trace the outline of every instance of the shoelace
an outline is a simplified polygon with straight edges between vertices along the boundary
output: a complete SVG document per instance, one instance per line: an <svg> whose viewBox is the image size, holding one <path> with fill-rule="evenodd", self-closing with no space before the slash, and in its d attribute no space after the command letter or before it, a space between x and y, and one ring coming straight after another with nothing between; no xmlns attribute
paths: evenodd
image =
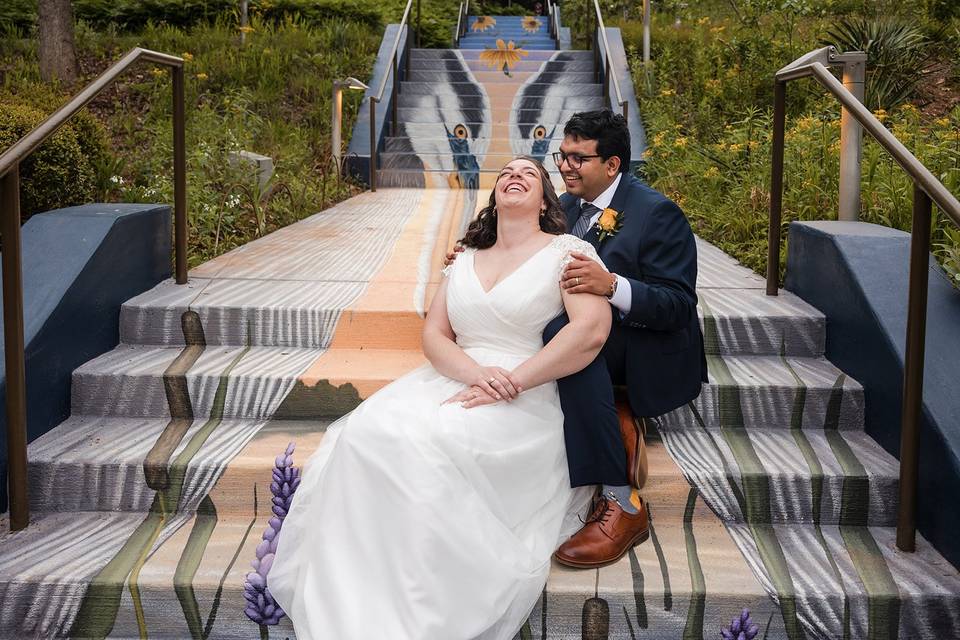
<svg viewBox="0 0 960 640"><path fill-rule="evenodd" d="M595 502L593 511L586 521L578 517L583 524L586 525L598 521L601 525L605 523L613 510L610 504L611 500L616 501L615 499L602 494L595 498Z"/></svg>

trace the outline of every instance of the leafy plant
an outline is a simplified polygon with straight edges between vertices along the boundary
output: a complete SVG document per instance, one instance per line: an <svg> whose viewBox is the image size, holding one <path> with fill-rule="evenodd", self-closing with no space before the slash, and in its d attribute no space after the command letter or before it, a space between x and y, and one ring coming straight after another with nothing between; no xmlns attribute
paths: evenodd
<svg viewBox="0 0 960 640"><path fill-rule="evenodd" d="M863 18L848 18L842 20L828 32L822 43L835 46L839 51L864 51L867 55L867 75L865 87L865 103L869 108L889 110L913 97L925 71L929 68L933 49L928 38L918 26L906 23L894 18L867 19Z"/></svg>

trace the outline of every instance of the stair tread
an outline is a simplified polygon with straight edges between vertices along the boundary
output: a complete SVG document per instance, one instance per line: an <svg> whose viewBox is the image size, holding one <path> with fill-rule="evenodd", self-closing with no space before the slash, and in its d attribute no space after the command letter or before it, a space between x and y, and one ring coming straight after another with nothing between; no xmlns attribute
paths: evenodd
<svg viewBox="0 0 960 640"><path fill-rule="evenodd" d="M742 527L729 528L706 515L694 518L686 527L682 518L654 517L657 544L648 541L614 564L596 571L573 570L553 564L547 585L549 624L579 626L581 605L590 598L601 597L611 610L611 632L625 634L641 602L651 631L683 623L689 609L704 592L692 586L691 565L700 569L707 598L703 612L704 629L717 628L746 606L762 624L770 617L775 637L781 637L783 623L767 594L734 543L734 538L752 535ZM45 631L50 635L63 620L72 620L82 595L94 572L115 554L125 535L109 537L102 532L130 532L144 520L140 514L42 514L26 531L0 536L0 586L17 585L16 591L6 591L5 608L11 623L4 630L16 634L22 625L37 625L47 613ZM795 568L816 581L794 583L799 600L839 616L836 605L846 595L851 605L866 608L867 593L857 581L843 540L873 540L876 548L870 555L890 569L892 589L871 583L871 601L890 596L901 599L904 617L917 607L936 606L941 612L955 611L960 601L960 575L919 537L917 554L898 555L892 548L893 528L848 528L796 525L761 527L753 536L769 531L784 545L811 544L811 549L797 560L805 565ZM193 594L206 614L216 593L220 591L211 637L258 637L258 627L243 617L242 585L268 517L218 518L191 582ZM139 572L137 584L150 637L169 637L180 624L182 637L190 636L171 586L171 578L183 555L194 521L188 520L162 543ZM136 635L137 627L129 599L124 595L114 626L114 635ZM841 587L828 564L819 560L819 535L823 535L849 582ZM33 606L33 593L55 591L73 598L45 599L40 607ZM949 614L936 621L947 633L956 628L955 615ZM75 534L69 541L50 533L68 530ZM276 631L289 633L289 620L284 620ZM539 625L539 605L530 620ZM696 556L689 554L691 540L695 542ZM59 615L49 615L54 607Z"/></svg>

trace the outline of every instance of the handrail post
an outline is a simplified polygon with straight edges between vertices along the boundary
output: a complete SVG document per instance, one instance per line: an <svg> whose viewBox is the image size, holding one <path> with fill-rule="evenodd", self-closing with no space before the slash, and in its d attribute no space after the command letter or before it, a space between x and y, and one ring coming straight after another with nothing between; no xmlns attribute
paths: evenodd
<svg viewBox="0 0 960 640"><path fill-rule="evenodd" d="M927 304L930 239L932 211L930 197L914 182L913 219L912 223L907 324L905 351L901 430L899 495L899 505L897 527L897 548L905 552L915 552L916 525L915 521L917 490L918 462L918 446L922 399L925 347L926 310Z"/></svg>
<svg viewBox="0 0 960 640"><path fill-rule="evenodd" d="M780 240L782 206L783 180L783 168L785 137L785 116L786 82L775 80L771 174L769 226L768 231L768 249L766 295L771 296L777 296L779 285Z"/></svg>
<svg viewBox="0 0 960 640"><path fill-rule="evenodd" d="M650 54L651 34L650 30L651 10L651 0L643 0L643 64L646 69L650 61Z"/></svg>
<svg viewBox="0 0 960 640"><path fill-rule="evenodd" d="M612 111L612 102L609 97L610 70L610 62L609 57L606 57L604 65L603 86L603 93L604 99Z"/></svg>
<svg viewBox="0 0 960 640"><path fill-rule="evenodd" d="M11 531L21 530L29 526L29 505L27 479L27 447L22 280L19 182L19 165L14 165L0 180L0 209L3 244L2 257L3 281L3 309L5 349L8 474Z"/></svg>
<svg viewBox="0 0 960 640"><path fill-rule="evenodd" d="M376 192L377 184L377 161L376 157L377 151L376 120L376 98L370 95L369 105L370 127L370 138L369 179L372 192Z"/></svg>
<svg viewBox="0 0 960 640"><path fill-rule="evenodd" d="M185 125L184 71L182 66L171 67L173 103L174 201L175 247L175 275L177 284L186 284L188 279L187 264L187 244L188 240L186 192Z"/></svg>
<svg viewBox="0 0 960 640"><path fill-rule="evenodd" d="M397 58L395 53L392 63L393 80L391 102L392 100L391 119L391 136L397 136L398 114L398 98L400 81L397 73L398 67Z"/></svg>
<svg viewBox="0 0 960 640"><path fill-rule="evenodd" d="M862 144L862 126L845 106L841 113L841 143L840 154L838 219L844 221L858 221L860 211ZM843 68L843 84L862 104L864 100L865 60L844 61Z"/></svg>
<svg viewBox="0 0 960 640"><path fill-rule="evenodd" d="M416 44L417 48L421 48L421 4L420 0L417 0L416 7L417 12L416 29ZM409 40L409 33L408 38Z"/></svg>

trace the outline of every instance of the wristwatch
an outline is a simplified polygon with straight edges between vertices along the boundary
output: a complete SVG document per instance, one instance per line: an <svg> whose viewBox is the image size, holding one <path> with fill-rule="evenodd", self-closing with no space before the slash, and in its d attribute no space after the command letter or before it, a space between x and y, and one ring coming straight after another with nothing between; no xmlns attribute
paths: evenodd
<svg viewBox="0 0 960 640"><path fill-rule="evenodd" d="M615 274L611 274L613 277L609 290L606 294L607 299L611 299L617 290L618 280L617 276Z"/></svg>

